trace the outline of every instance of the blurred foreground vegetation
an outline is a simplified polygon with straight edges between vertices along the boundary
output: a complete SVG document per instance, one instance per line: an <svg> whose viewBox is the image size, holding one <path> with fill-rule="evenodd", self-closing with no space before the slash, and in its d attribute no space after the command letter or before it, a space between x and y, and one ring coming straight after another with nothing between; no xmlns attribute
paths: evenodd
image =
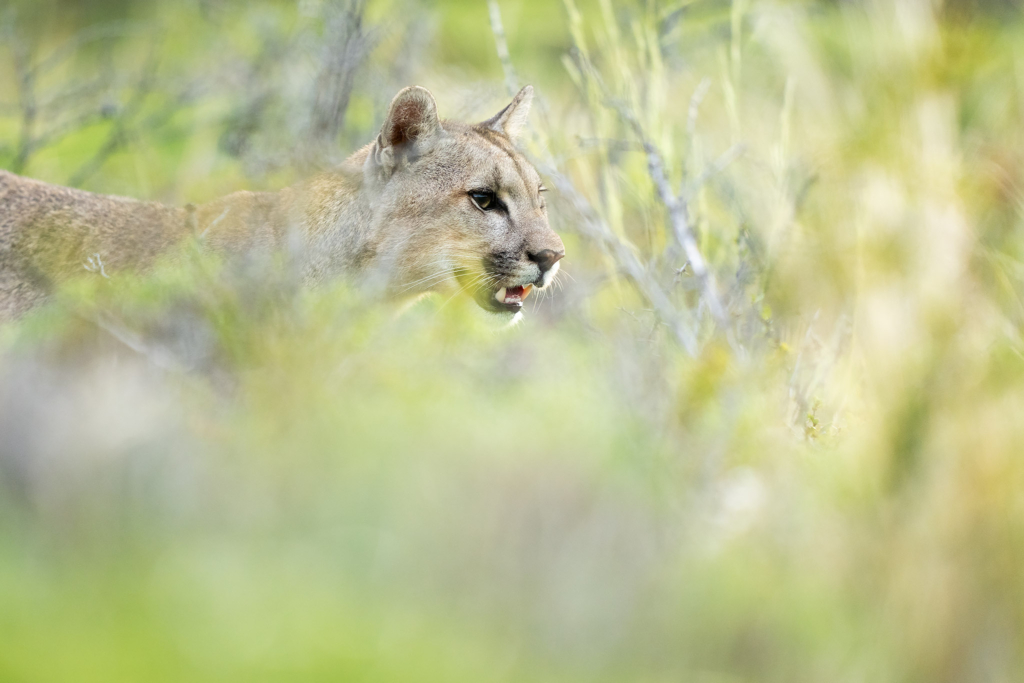
<svg viewBox="0 0 1024 683"><path fill-rule="evenodd" d="M496 331L467 299L426 299L399 316L347 284L304 291L287 271L229 269L201 252L142 276L86 271L43 309L0 333L0 679L12 681L1012 681L1024 666L1024 15L1013 3L856 2L503 0L498 3L511 60L499 61L487 2L167 2L16 2L0 9L0 167L61 184L182 204L244 189L279 188L371 141L392 94L412 82L432 89L444 117L483 120L507 101L506 88L530 81L539 90L526 147L551 188L551 216L568 249L560 290L532 304L518 328ZM682 201L709 272L702 279L671 228ZM650 160L659 158L676 201L673 215L650 176Z"/></svg>

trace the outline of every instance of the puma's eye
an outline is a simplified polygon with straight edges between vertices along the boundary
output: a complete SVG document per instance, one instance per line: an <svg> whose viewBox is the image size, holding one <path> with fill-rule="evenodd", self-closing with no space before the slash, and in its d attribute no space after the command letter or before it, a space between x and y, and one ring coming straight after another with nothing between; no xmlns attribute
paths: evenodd
<svg viewBox="0 0 1024 683"><path fill-rule="evenodd" d="M470 197L477 207L484 211L490 211L499 208L500 204L494 192L487 190L474 190L468 193Z"/></svg>

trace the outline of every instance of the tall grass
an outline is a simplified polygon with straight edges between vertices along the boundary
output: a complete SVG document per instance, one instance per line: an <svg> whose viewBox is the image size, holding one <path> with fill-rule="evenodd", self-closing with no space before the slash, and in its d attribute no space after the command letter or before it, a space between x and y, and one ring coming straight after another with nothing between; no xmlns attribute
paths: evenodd
<svg viewBox="0 0 1024 683"><path fill-rule="evenodd" d="M332 35L330 3L161 3L135 13L133 31L74 48L33 86L40 102L109 64L109 84L34 124L36 132L97 108L108 113L28 154L22 172L60 183L97 160L83 187L187 203L241 188L277 187L371 139L392 90L415 81L431 88L444 115L484 119L503 105L506 88L533 81L540 96L525 147L551 188L552 223L566 241L565 278L514 330L494 330L463 298L425 300L402 312L366 300L350 282L306 291L285 268L232 269L195 249L149 273L104 276L86 269L46 307L0 333L0 678L19 681L253 680L482 681L890 681L1014 680L1024 665L1024 469L1022 463L1024 275L1021 15L973 19L925 0L828 4L760 1L656 3L506 1L497 3L368 3L336 156L308 157L318 70ZM0 167L13 167L25 129L16 62L40 64L82 29L19 11L22 56L0 46ZM507 58L495 48L494 17L500 16ZM147 63L153 78L136 97Z"/></svg>

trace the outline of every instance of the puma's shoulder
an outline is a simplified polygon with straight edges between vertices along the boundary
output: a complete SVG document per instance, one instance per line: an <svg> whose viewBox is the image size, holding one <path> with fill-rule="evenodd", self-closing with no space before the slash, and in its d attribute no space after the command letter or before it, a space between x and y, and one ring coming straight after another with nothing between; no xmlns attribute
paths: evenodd
<svg viewBox="0 0 1024 683"><path fill-rule="evenodd" d="M287 211L282 202L289 192L262 192L238 191L194 208L194 231L197 238L206 246L222 253L235 253L252 249L280 247L288 227Z"/></svg>

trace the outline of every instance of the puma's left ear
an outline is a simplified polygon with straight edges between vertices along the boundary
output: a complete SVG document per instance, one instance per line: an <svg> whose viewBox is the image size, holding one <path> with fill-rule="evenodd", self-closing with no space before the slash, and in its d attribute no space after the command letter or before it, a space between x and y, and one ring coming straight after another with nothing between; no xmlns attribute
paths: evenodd
<svg viewBox="0 0 1024 683"><path fill-rule="evenodd" d="M404 160L413 159L429 151L444 131L439 120L435 101L429 91L421 87L411 86L400 91L393 99L386 119L367 159L367 163L372 164L387 174L393 173Z"/></svg>
<svg viewBox="0 0 1024 683"><path fill-rule="evenodd" d="M495 116L480 125L494 131L505 135L514 142L522 130L524 126L529 113L533 97L533 86L526 85L514 98L511 103Z"/></svg>
<svg viewBox="0 0 1024 683"><path fill-rule="evenodd" d="M389 113L380 133L379 142L382 147L399 147L410 144L424 145L429 143L443 132L434 99L427 89L417 86L403 88L394 98L389 108Z"/></svg>

